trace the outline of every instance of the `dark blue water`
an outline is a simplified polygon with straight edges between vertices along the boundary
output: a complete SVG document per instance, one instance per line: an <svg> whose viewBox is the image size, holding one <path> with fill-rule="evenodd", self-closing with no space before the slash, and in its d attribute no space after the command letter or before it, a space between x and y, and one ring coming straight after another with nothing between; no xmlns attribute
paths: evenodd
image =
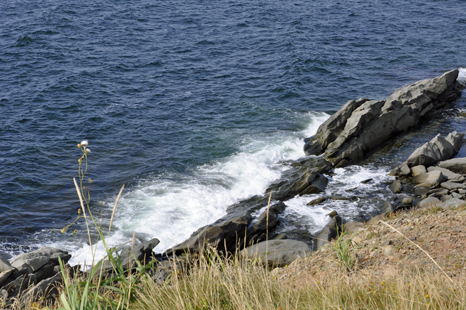
<svg viewBox="0 0 466 310"><path fill-rule="evenodd" d="M435 76L452 69L466 66L466 31L465 2L460 0L442 1L277 1L104 1L20 1L0 2L0 252L11 254L35 246L31 240L53 239L62 227L74 218L78 204L72 180L77 174L77 160L81 154L75 145L85 138L90 141L93 208L98 209L100 200L110 205L122 184L127 184L130 193L152 186L154 181L199 184L200 167L210 167L227 162L239 153L255 154L248 146L260 140L266 150L269 136L304 138L304 132L315 119L309 116L335 112L348 100L364 96L376 99L384 98L395 89L414 81ZM230 189L236 183L222 182L221 175L214 183ZM136 202L127 198L127 208ZM132 208L127 215L142 212Z"/></svg>

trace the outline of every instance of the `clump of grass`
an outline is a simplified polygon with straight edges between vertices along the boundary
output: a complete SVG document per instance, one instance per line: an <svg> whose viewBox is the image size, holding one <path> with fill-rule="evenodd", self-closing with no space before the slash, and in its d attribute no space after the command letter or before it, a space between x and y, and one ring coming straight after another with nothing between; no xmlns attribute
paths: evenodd
<svg viewBox="0 0 466 310"><path fill-rule="evenodd" d="M89 187L83 184L86 177L88 166L88 155L90 152L87 141L82 141L78 146L83 153L79 160L79 184L73 178L81 206L82 216L80 211L77 218L72 224L66 226L62 231L63 233L80 218L84 218L91 248L92 264L89 269L85 274L84 278L79 279L70 277L62 261L59 259L60 268L64 283L64 290L60 296L61 309L67 310L102 309L129 309L130 305L134 298L134 293L142 279L147 277L146 270L152 267L152 263L143 266L134 256L135 266L124 266L116 249L108 247L102 228L93 216L90 206L90 194ZM107 255L101 259L96 264L91 239L90 229L88 223L88 218L92 222L104 246ZM119 194L113 210L109 231L110 231L118 201L124 187L123 186ZM109 262L111 266L111 273L104 269L105 262ZM92 179L88 179L88 183L92 183Z"/></svg>
<svg viewBox="0 0 466 310"><path fill-rule="evenodd" d="M341 265L346 271L350 271L353 267L354 263L351 257L351 251L352 241L351 239L346 237L348 235L345 233L340 233L333 243L333 249L338 258Z"/></svg>

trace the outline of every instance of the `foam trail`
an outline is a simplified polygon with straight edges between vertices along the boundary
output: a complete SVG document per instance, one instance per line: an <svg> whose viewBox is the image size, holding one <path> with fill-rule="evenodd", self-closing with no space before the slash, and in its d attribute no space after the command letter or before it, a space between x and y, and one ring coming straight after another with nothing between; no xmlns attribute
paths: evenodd
<svg viewBox="0 0 466 310"><path fill-rule="evenodd" d="M154 179L141 183L122 196L114 222L115 231L107 241L110 247L130 241L134 230L141 241L156 237L161 243L155 248L155 252L162 252L185 240L199 228L213 222L225 214L228 206L242 199L258 194L262 194L268 185L280 176L286 167L278 163L283 160L297 159L303 156L303 138L315 134L319 125L329 117L326 113L311 113L301 120L307 123L307 127L298 132L285 132L257 137L241 146L241 151L222 160L198 167L188 175L173 174L160 176ZM71 265L91 262L90 247L84 243L78 246L72 242L61 242L52 246L68 249L72 255ZM103 257L105 252L101 241L95 251L97 259ZM111 203L107 206L111 209Z"/></svg>
<svg viewBox="0 0 466 310"><path fill-rule="evenodd" d="M389 167L380 167L376 168L371 165L360 166L354 165L343 168L338 168L334 169L334 173L331 177L325 192L316 194L301 196L297 196L285 202L287 206L282 216L287 221L287 226L282 228L279 232L284 232L296 229L306 230L310 235L314 235L320 231L329 221L327 214L334 210L346 220L352 220L359 219L373 213L378 213L381 203L392 195L386 185L394 178L389 176L388 177ZM325 202L315 206L306 206L307 203L319 197L328 197ZM365 184L360 182L369 179L373 180ZM347 199L349 200L330 199L331 197ZM348 199L354 196L354 199Z"/></svg>

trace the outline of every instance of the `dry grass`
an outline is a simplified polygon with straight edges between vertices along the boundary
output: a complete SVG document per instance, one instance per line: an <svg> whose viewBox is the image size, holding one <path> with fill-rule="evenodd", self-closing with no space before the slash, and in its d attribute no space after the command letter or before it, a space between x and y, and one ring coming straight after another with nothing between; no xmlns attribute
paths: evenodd
<svg viewBox="0 0 466 310"><path fill-rule="evenodd" d="M356 272L348 273L336 273L325 278L313 277L297 278L286 272L287 267L270 271L257 263L240 261L235 258L223 259L212 253L206 257L201 257L190 269L188 274L181 275L174 269L169 278L163 285L155 284L151 279L142 285L136 301L132 306L133 309L191 309L195 310L212 309L374 309L461 309L466 308L466 295L464 280L456 280L451 284L441 272L425 272L421 269L406 269L396 277L384 278L368 277ZM215 260L210 259L215 255Z"/></svg>

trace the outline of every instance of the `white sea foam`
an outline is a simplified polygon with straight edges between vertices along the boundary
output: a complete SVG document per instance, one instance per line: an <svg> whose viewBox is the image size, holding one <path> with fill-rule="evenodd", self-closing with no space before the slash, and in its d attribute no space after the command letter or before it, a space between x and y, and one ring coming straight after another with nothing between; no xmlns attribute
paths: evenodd
<svg viewBox="0 0 466 310"><path fill-rule="evenodd" d="M129 241L135 230L143 239L158 238L161 243L155 248L155 252L162 252L183 241L199 228L213 222L225 214L228 206L242 199L258 194L262 194L268 185L279 177L285 166L278 163L283 160L296 159L303 156L303 138L315 134L319 125L327 119L328 115L324 113L312 113L305 117L307 125L301 132L285 132L272 135L265 135L253 139L241 146L240 151L222 160L201 166L196 169L189 175L181 175L177 174L160 176L155 179L140 183L121 197L118 207L118 211L114 223L115 232L107 240L110 247ZM52 245L69 250L72 255L71 265L91 261L90 246L84 243L78 246L70 241ZM94 252L97 258L101 258L105 254L103 246L100 242Z"/></svg>
<svg viewBox="0 0 466 310"><path fill-rule="evenodd" d="M298 227L304 227L312 236L323 228L329 221L327 214L334 210L347 220L351 220L372 212L376 212L379 206L372 203L368 203L364 200L370 197L375 198L380 202L387 198L386 184L393 178L388 175L389 169L381 167L377 168L370 166L358 166L354 165L343 168L338 168L334 170L334 175L332 176L324 193L301 196L297 196L285 202L287 206L282 216L286 221L289 227L283 229L282 232ZM349 197L354 196L359 198L352 200L344 200L328 199L323 203L313 206L305 205L312 200L323 196L326 197ZM365 184L360 182L369 179L373 180Z"/></svg>
<svg viewBox="0 0 466 310"><path fill-rule="evenodd" d="M460 83L465 84L466 82L466 68L459 68L459 73L457 79Z"/></svg>

